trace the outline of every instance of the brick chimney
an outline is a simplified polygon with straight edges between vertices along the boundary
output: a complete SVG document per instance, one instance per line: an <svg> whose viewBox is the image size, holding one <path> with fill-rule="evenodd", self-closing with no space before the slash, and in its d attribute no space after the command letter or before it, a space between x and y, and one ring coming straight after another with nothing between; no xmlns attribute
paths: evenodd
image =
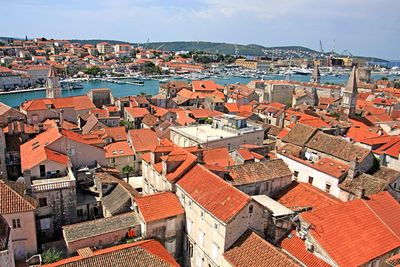
<svg viewBox="0 0 400 267"><path fill-rule="evenodd" d="M26 133L25 132L24 124L25 122L23 118L20 118L19 121L21 135L22 134Z"/></svg>
<svg viewBox="0 0 400 267"><path fill-rule="evenodd" d="M62 127L64 120L64 111L62 108L59 112L59 121L60 127Z"/></svg>
<svg viewBox="0 0 400 267"><path fill-rule="evenodd" d="M11 117L9 116L7 117L8 127L8 135L13 135L14 133L14 125Z"/></svg>
<svg viewBox="0 0 400 267"><path fill-rule="evenodd" d="M351 161L349 165L348 173L348 177L351 179L355 178L357 174L356 163L356 161Z"/></svg>

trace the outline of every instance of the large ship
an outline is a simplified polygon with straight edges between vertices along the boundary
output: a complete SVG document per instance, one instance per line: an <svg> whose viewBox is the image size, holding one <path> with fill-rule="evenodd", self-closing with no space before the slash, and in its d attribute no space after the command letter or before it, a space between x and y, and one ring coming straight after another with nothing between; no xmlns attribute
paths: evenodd
<svg viewBox="0 0 400 267"><path fill-rule="evenodd" d="M291 70L295 73L293 74L302 75L310 75L312 74L312 70L308 69L300 68L292 68Z"/></svg>

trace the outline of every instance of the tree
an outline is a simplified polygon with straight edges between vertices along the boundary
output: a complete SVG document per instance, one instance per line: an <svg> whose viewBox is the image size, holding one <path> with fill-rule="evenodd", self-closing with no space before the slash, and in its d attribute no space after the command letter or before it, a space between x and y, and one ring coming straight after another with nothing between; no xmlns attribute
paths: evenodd
<svg viewBox="0 0 400 267"><path fill-rule="evenodd" d="M42 253L41 257L44 264L47 264L56 262L62 259L62 255L60 251L57 250L53 247L49 249Z"/></svg>
<svg viewBox="0 0 400 267"><path fill-rule="evenodd" d="M93 66L89 68L88 68L82 72L86 73L85 74L96 76L102 73L101 69L97 66Z"/></svg>
<svg viewBox="0 0 400 267"><path fill-rule="evenodd" d="M133 166L127 165L123 167L122 170L123 173L126 174L127 181L129 184L129 174L134 172L134 168L132 167Z"/></svg>
<svg viewBox="0 0 400 267"><path fill-rule="evenodd" d="M125 127L129 130L131 129L135 129L135 126L133 122L124 120L120 122L120 126L124 126Z"/></svg>

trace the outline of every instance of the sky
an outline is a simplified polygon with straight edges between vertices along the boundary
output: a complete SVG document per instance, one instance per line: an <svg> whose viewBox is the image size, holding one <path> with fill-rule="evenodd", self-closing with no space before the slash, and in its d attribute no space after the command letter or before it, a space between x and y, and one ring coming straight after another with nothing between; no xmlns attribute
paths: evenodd
<svg viewBox="0 0 400 267"><path fill-rule="evenodd" d="M325 51L331 51L335 39L335 51L340 53L346 49L356 55L380 57L386 59L400 59L400 0L170 0L4 0L0 0L0 36L25 37L31 38L40 37L59 39L112 39L137 43L160 41L207 41L246 44L258 44L266 46L280 46L299 45L319 50L321 40Z"/></svg>

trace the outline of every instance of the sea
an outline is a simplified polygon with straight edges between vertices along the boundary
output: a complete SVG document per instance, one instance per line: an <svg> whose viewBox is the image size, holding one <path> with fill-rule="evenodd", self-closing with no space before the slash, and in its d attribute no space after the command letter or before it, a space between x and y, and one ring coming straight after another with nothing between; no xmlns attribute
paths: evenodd
<svg viewBox="0 0 400 267"><path fill-rule="evenodd" d="M83 95L92 89L99 88L110 88L114 97L120 97L132 95L138 95L142 93L149 95L154 95L158 93L159 86L160 82L157 80L144 80L144 85L120 84L102 81L92 81L82 82L84 89L66 90L61 91L63 97ZM25 92L0 95L0 101L10 106L15 107L19 106L23 102L27 100L41 98L45 98L45 91L34 91L30 92ZM237 83L246 84L255 78L250 78L231 76L232 77L220 78L209 78L220 85L233 84ZM348 77L346 76L337 77L333 76L321 76L321 83L326 83L326 82L338 84L346 84ZM308 82L311 76L299 75L293 75L289 78L295 81ZM286 78L281 75L269 75L264 77L265 80L282 80ZM383 75L372 75L372 79L376 80L381 78Z"/></svg>

